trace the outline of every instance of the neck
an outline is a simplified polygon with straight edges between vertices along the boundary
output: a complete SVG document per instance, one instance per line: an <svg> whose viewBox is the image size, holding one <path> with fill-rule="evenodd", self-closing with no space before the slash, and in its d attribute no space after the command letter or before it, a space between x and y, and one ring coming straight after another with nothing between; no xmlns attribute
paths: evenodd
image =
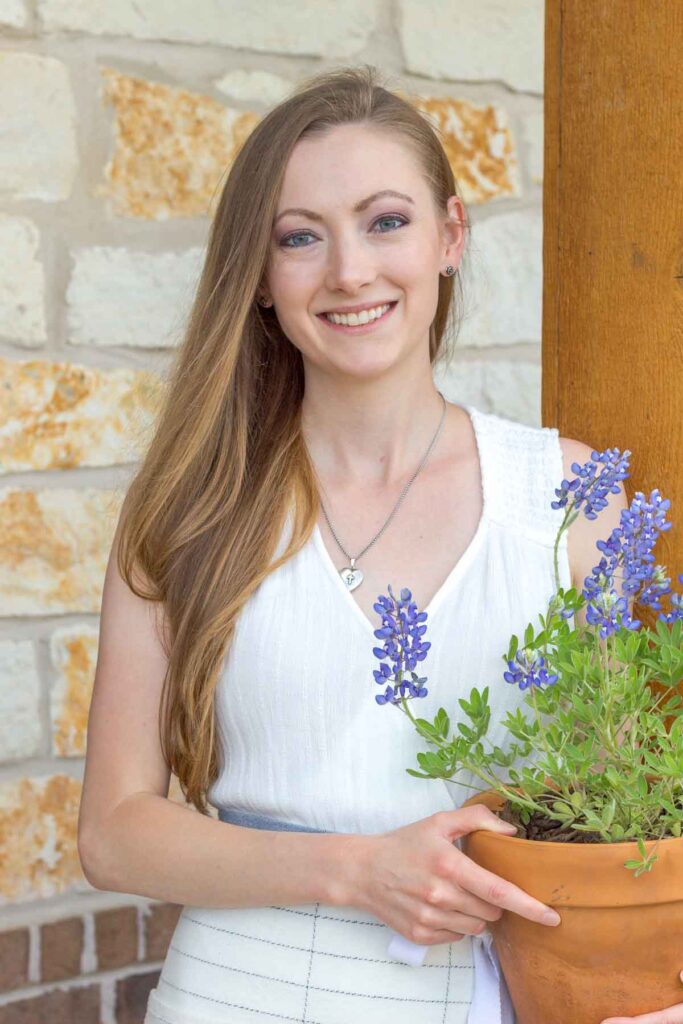
<svg viewBox="0 0 683 1024"><path fill-rule="evenodd" d="M380 490L391 487L415 471L437 431L443 411L443 401L434 384L430 371L423 381L414 381L404 388L397 388L393 382L361 382L362 387L343 387L328 378L317 381L310 388L307 380L302 406L302 428L309 455L321 479L346 487L373 488Z"/></svg>

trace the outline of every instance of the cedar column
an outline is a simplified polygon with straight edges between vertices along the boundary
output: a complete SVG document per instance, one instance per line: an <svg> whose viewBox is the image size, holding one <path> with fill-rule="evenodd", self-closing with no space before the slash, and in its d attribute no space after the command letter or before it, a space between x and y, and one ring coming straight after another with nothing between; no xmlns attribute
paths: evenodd
<svg viewBox="0 0 683 1024"><path fill-rule="evenodd" d="M547 0L545 30L544 271L542 341L542 424L559 426L561 436L573 437L599 448L631 448L631 476L624 482L630 500L637 489L648 495L655 486L672 501L668 515L674 525L655 547L656 560L668 566L674 589L681 589L676 576L683 571L683 4L674 0Z"/></svg>

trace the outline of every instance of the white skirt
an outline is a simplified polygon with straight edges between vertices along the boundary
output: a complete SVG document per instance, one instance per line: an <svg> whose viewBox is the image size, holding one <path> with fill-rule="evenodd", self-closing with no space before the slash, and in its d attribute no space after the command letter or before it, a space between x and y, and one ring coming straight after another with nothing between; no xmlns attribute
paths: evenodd
<svg viewBox="0 0 683 1024"><path fill-rule="evenodd" d="M423 965L416 968L389 958L386 951L392 932L382 921L356 908L317 903L308 905L216 909L187 906L181 911L156 987L150 992L144 1024L270 1024L287 1021L307 1024L467 1024L474 983L473 941L469 936L458 942L431 946Z"/></svg>

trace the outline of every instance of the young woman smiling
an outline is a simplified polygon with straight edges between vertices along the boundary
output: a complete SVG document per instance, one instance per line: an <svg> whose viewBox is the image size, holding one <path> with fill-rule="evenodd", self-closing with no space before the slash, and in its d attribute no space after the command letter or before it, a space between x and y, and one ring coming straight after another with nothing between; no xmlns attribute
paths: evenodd
<svg viewBox="0 0 683 1024"><path fill-rule="evenodd" d="M468 236L466 214L438 133L407 100L380 85L373 67L334 70L306 82L260 122L242 147L227 177L210 232L203 273L154 438L126 494L107 567L79 829L79 850L86 875L95 886L184 905L147 1012L146 1024L245 1024L250 1022L496 1024L482 1002L496 966L482 956L486 925L506 909L547 927L559 920L551 909L468 860L453 842L473 829L506 827L485 808L454 809L447 788L408 776L420 739L375 703L373 639L377 594L407 585L428 614L432 647L425 665L434 699L453 707L475 680L490 682L495 714L501 719L516 696L500 682L500 651L545 603L553 588L554 488L591 446L441 398L432 378L436 363L447 358L461 306L453 300ZM618 524L623 492L600 517L599 531L581 516L561 551L562 581L581 583L595 562L595 540ZM424 966L411 967L387 956L388 929L432 948ZM171 771L200 814L167 799ZM510 1019L503 983L495 999L497 1020Z"/></svg>

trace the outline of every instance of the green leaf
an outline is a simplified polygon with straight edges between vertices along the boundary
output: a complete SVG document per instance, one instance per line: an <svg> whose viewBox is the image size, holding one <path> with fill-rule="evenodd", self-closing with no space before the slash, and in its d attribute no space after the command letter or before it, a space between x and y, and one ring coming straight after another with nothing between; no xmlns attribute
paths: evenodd
<svg viewBox="0 0 683 1024"><path fill-rule="evenodd" d="M573 817L573 812L571 807L566 803L559 801L554 801L551 806L552 810L560 817Z"/></svg>
<svg viewBox="0 0 683 1024"><path fill-rule="evenodd" d="M603 810L602 823L604 829L608 830L612 823L616 810L616 802L613 798Z"/></svg>
<svg viewBox="0 0 683 1024"><path fill-rule="evenodd" d="M426 720L419 717L416 721L416 725L418 726L427 733L431 736L437 736L438 733L434 726Z"/></svg>
<svg viewBox="0 0 683 1024"><path fill-rule="evenodd" d="M436 726L442 737L447 738L449 733L450 725L449 717L444 708L440 708L435 719Z"/></svg>

